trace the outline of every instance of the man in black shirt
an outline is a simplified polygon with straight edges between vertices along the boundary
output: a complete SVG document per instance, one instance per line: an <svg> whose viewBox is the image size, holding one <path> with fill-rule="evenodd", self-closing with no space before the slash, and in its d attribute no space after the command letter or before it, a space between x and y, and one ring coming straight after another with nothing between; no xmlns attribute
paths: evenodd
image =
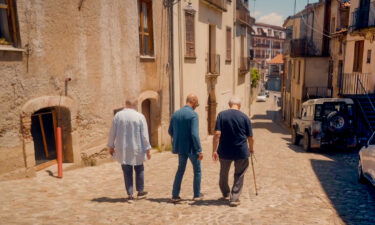
<svg viewBox="0 0 375 225"><path fill-rule="evenodd" d="M246 171L249 165L249 156L254 153L253 145L254 143L252 129L250 120L247 115L240 111L241 101L238 97L232 97L229 102L230 109L220 112L217 117L213 146L213 160L216 161L220 158L220 176L219 185L224 198L230 198L230 205L235 206L239 205L239 199L243 185L244 177ZM231 164L234 161L235 170L234 179L232 190L230 190L228 183L228 175Z"/></svg>

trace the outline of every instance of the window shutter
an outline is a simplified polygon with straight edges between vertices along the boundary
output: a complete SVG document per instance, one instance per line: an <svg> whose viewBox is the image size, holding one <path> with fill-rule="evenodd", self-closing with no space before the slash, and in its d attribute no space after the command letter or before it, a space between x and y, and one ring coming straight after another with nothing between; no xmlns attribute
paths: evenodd
<svg viewBox="0 0 375 225"><path fill-rule="evenodd" d="M229 61L231 60L231 28L227 28L226 33L226 43L227 41L226 46L226 60Z"/></svg>
<svg viewBox="0 0 375 225"><path fill-rule="evenodd" d="M186 34L186 41L185 39L186 45L186 53L185 53L187 57L195 57L195 34L194 17L194 13L190 12L185 12L185 24L186 28L185 32Z"/></svg>

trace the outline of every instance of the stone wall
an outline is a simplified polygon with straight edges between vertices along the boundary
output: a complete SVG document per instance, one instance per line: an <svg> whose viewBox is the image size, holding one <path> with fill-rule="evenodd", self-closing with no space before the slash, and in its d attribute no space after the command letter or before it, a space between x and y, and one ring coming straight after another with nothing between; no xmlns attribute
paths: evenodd
<svg viewBox="0 0 375 225"><path fill-rule="evenodd" d="M57 106L62 102L57 100L61 96L72 103L67 107L71 114L73 150L75 163L79 161L79 152L105 144L114 109L122 108L127 97L138 99L142 93L152 92L157 94L156 107L159 111L157 133L158 137L158 146L169 140L165 134L167 122L169 118L168 65L168 51L167 12L160 1L153 1L153 16L155 57L145 59L139 54L138 11L137 1L130 0L122 1L118 0L112 1L96 0L84 1L81 10L78 10L79 1L71 0L52 1L38 0L17 0L17 7L22 47L25 52L5 51L0 49L0 72L2 79L0 83L0 112L2 116L0 120L0 175L20 168L33 168L32 154L34 149L29 142L32 138L28 134L30 114L44 107Z"/></svg>

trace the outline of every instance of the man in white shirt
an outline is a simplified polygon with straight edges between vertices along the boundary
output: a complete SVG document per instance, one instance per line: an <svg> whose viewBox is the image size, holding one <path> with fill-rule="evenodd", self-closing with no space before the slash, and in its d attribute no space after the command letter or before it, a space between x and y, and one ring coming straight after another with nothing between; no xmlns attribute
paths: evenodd
<svg viewBox="0 0 375 225"><path fill-rule="evenodd" d="M143 164L146 154L148 159L152 159L150 153L151 147L149 141L148 129L145 117L140 113L135 110L136 106L136 102L126 101L126 107L115 115L113 119L112 126L110 130L108 142L109 152L113 157L115 159L121 164L124 176L125 186L128 196L128 200L130 201L134 200L133 193L133 169L135 170L136 182L137 198L146 198L147 193L144 189L144 168Z"/></svg>

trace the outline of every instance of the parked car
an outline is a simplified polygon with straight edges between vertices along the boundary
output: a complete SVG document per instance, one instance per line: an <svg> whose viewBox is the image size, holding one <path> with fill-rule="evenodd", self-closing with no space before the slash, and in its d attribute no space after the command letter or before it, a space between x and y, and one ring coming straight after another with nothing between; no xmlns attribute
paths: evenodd
<svg viewBox="0 0 375 225"><path fill-rule="evenodd" d="M320 99L312 99L307 101L302 104L302 110L301 114L298 118L294 118L292 124L292 143L298 145L302 137L303 139L303 147L305 151L308 151L315 148L319 148L325 145L332 145L344 147L356 147L357 141L354 124L354 104L353 100L346 98L322 98Z"/></svg>
<svg viewBox="0 0 375 225"><path fill-rule="evenodd" d="M365 146L362 147L359 153L360 158L358 167L359 181L363 183L363 182L367 180L370 181L375 187L375 133L374 133Z"/></svg>
<svg viewBox="0 0 375 225"><path fill-rule="evenodd" d="M266 102L267 98L266 94L265 93L261 93L256 97L256 101L259 102Z"/></svg>

